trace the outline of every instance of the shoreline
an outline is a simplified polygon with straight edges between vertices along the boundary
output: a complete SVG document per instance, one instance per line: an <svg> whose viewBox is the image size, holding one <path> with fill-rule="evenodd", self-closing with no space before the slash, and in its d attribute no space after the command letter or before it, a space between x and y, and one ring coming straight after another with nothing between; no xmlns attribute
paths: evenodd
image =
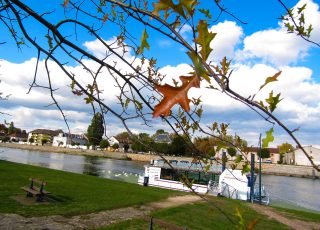
<svg viewBox="0 0 320 230"><path fill-rule="evenodd" d="M91 156L100 157L119 160L129 160L143 162L149 162L152 160L160 159L158 155L143 154L129 153L115 152L111 152L103 150L76 149L66 148L61 147L33 145L12 143L0 143L0 147L14 148L16 149L36 151L43 152L52 152L56 153L77 155L86 156ZM310 166L283 165L277 164L262 164L262 174L267 175L294 177L313 179L320 179L320 173L316 171ZM183 160L192 161L192 157L185 157L165 156L167 160L171 160L176 159Z"/></svg>

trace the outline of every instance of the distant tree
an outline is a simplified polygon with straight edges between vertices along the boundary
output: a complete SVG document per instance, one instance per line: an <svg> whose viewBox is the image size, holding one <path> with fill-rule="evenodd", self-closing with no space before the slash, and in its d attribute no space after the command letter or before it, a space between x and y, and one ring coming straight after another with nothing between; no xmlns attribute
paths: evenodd
<svg viewBox="0 0 320 230"><path fill-rule="evenodd" d="M164 134L166 132L162 129L158 129L155 134L157 135L160 134Z"/></svg>
<svg viewBox="0 0 320 230"><path fill-rule="evenodd" d="M119 148L119 144L116 143L111 146L113 149L118 149Z"/></svg>
<svg viewBox="0 0 320 230"><path fill-rule="evenodd" d="M9 142L10 138L11 137L6 136L2 138L2 141L5 142Z"/></svg>
<svg viewBox="0 0 320 230"><path fill-rule="evenodd" d="M265 148L261 149L258 153L259 158L261 155L261 158L270 158L270 153L269 149Z"/></svg>
<svg viewBox="0 0 320 230"><path fill-rule="evenodd" d="M47 143L48 141L48 139L44 138L42 139L41 140L41 144L43 145Z"/></svg>
<svg viewBox="0 0 320 230"><path fill-rule="evenodd" d="M27 130L22 130L22 134L27 134L26 131Z"/></svg>
<svg viewBox="0 0 320 230"><path fill-rule="evenodd" d="M120 139L129 139L130 137L129 133L127 132L123 132L118 134L114 137L119 140Z"/></svg>
<svg viewBox="0 0 320 230"><path fill-rule="evenodd" d="M169 150L170 154L177 155L186 155L187 146L186 141L182 138L184 137L178 136L174 136L174 137L171 144L170 145Z"/></svg>
<svg viewBox="0 0 320 230"><path fill-rule="evenodd" d="M99 145L101 149L104 149L110 146L109 142L107 142L109 141L104 139L100 141Z"/></svg>
<svg viewBox="0 0 320 230"><path fill-rule="evenodd" d="M294 148L291 144L287 143L282 143L282 144L278 146L280 156L280 160L277 162L280 164L284 163L283 162L284 154L290 152L294 150Z"/></svg>
<svg viewBox="0 0 320 230"><path fill-rule="evenodd" d="M170 145L166 143L153 143L154 150L159 153L168 154L170 153Z"/></svg>
<svg viewBox="0 0 320 230"><path fill-rule="evenodd" d="M227 150L228 154L232 157L236 156L237 151L234 147L231 147L227 148Z"/></svg>
<svg viewBox="0 0 320 230"><path fill-rule="evenodd" d="M128 152L130 146L128 145L130 144L124 144L124 146L123 147L125 152Z"/></svg>
<svg viewBox="0 0 320 230"><path fill-rule="evenodd" d="M30 137L32 138L28 138L30 139L28 140L30 143L34 143L34 138Z"/></svg>
<svg viewBox="0 0 320 230"><path fill-rule="evenodd" d="M282 144L278 146L279 152L281 154L287 153L293 151L294 149L294 148L291 144L287 143L282 143Z"/></svg>
<svg viewBox="0 0 320 230"><path fill-rule="evenodd" d="M150 150L147 146L153 145L155 149L156 149L155 145L152 139L149 134L145 133L140 133L137 135L135 135L135 138L132 138L132 143L131 147L133 151L142 152L148 152Z"/></svg>
<svg viewBox="0 0 320 230"><path fill-rule="evenodd" d="M9 135L14 133L14 131L15 127L14 129L14 124L12 121L9 125L8 129L8 133Z"/></svg>
<svg viewBox="0 0 320 230"><path fill-rule="evenodd" d="M95 113L89 126L87 130L87 134L89 141L90 144L94 146L100 145L99 144L102 139L102 138L104 131L103 118L101 113L99 112L97 113Z"/></svg>
<svg viewBox="0 0 320 230"><path fill-rule="evenodd" d="M23 131L19 128L14 127L14 131L12 131L16 134L21 134L22 132Z"/></svg>

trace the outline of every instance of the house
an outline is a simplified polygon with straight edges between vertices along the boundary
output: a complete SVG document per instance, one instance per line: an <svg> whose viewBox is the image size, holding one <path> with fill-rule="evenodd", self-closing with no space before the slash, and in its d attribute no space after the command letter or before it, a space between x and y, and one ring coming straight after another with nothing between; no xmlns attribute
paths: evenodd
<svg viewBox="0 0 320 230"><path fill-rule="evenodd" d="M270 158L266 158L262 159L262 162L267 162L271 160L272 163L278 163L279 160L280 162L280 156L279 149L277 148L266 148L269 150L270 154ZM258 162L259 160L258 151L259 153L259 148L257 147L248 147L246 150L248 161L251 161L251 154L254 154L255 156L255 161Z"/></svg>
<svg viewBox="0 0 320 230"><path fill-rule="evenodd" d="M77 135L79 134L75 134L60 132L58 135L53 137L53 141L52 145L55 146L64 147L68 147L74 145L79 145L83 146L87 144L88 142L88 141L87 137L83 134Z"/></svg>
<svg viewBox="0 0 320 230"><path fill-rule="evenodd" d="M127 145L129 150L130 148L131 150L132 141L128 138L117 138L113 136L109 138L108 141L111 147L115 144L117 144L119 147L119 151L124 152L125 150L125 146Z"/></svg>
<svg viewBox="0 0 320 230"><path fill-rule="evenodd" d="M285 153L285 155L283 161L285 164L300 165L311 166L311 162L309 160L305 155L301 148L297 148L292 151L293 152ZM304 149L307 153L312 159L316 165L320 165L320 146L315 146L309 145L307 146L303 146Z"/></svg>
<svg viewBox="0 0 320 230"><path fill-rule="evenodd" d="M171 144L172 141L170 135L166 133L161 133L163 134L159 134L155 136L154 141L156 143L162 143Z"/></svg>
<svg viewBox="0 0 320 230"><path fill-rule="evenodd" d="M28 136L28 134L24 133L13 133L15 134L10 134L9 137L10 137L10 141L17 142L27 142Z"/></svg>
<svg viewBox="0 0 320 230"><path fill-rule="evenodd" d="M120 142L113 136L109 138L108 141L111 147L112 146L115 144L118 144L119 146Z"/></svg>
<svg viewBox="0 0 320 230"><path fill-rule="evenodd" d="M30 141L32 138L33 142L33 143L40 144L42 144L42 140L46 140L47 145L48 144L52 144L53 140L53 137L59 135L59 133L63 133L63 131L61 129L57 130L39 129L37 129L30 132L29 131L28 138L28 142L31 143Z"/></svg>

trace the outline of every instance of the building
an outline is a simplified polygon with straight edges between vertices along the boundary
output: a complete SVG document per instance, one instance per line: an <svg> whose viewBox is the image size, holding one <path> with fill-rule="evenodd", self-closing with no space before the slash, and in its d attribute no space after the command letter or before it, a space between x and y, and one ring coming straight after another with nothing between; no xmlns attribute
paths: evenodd
<svg viewBox="0 0 320 230"><path fill-rule="evenodd" d="M279 149L277 148L266 148L269 150L270 154L270 158L266 158L262 159L262 162L271 162L276 164L279 160L280 162L280 156ZM258 162L259 160L258 151L259 153L259 148L257 147L249 147L246 149L248 161L251 161L251 154L254 154L255 156L255 162Z"/></svg>
<svg viewBox="0 0 320 230"><path fill-rule="evenodd" d="M108 141L110 146L114 146L112 145L117 144L119 145L119 141L113 136L109 138Z"/></svg>
<svg viewBox="0 0 320 230"><path fill-rule="evenodd" d="M128 138L117 138L113 136L108 139L108 141L111 148L114 144L117 144L119 147L119 151L124 152L125 150L125 146L127 145L129 150L130 148L131 150L132 141Z"/></svg>
<svg viewBox="0 0 320 230"><path fill-rule="evenodd" d="M77 134L73 134L61 132L58 135L53 137L53 141L52 145L55 146L63 147L67 147L75 145L79 145L83 146L87 144L88 142L88 141L87 137L83 134L79 135Z"/></svg>
<svg viewBox="0 0 320 230"><path fill-rule="evenodd" d="M30 132L29 131L28 138L28 142L31 143L30 141L32 138L33 142L33 143L42 145L43 140L47 141L46 142L46 144L52 144L54 136L58 136L60 134L58 133L63 133L63 131L61 129L57 130L39 129L37 129Z"/></svg>
<svg viewBox="0 0 320 230"><path fill-rule="evenodd" d="M292 151L292 152L287 153L286 152L283 160L285 164L300 165L311 166L311 162L309 160L305 155L301 148L297 148ZM308 146L303 146L304 149L307 153L312 159L316 165L320 165L320 146L314 146L310 145Z"/></svg>
<svg viewBox="0 0 320 230"><path fill-rule="evenodd" d="M157 134L159 135L155 136L154 141L156 143L162 143L171 144L172 141L170 135L166 133L161 133L163 134Z"/></svg>
<svg viewBox="0 0 320 230"><path fill-rule="evenodd" d="M10 141L17 142L27 142L28 136L28 134L24 133L17 133L13 134L10 134L9 137L10 137Z"/></svg>

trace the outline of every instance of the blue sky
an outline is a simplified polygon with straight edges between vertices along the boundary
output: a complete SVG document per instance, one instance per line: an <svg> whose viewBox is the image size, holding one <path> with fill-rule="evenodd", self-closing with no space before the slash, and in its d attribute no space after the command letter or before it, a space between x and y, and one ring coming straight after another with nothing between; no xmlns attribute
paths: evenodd
<svg viewBox="0 0 320 230"><path fill-rule="evenodd" d="M271 90L282 92L283 98L276 113L290 129L300 128L296 134L303 144L309 144L320 145L320 67L318 63L320 56L320 48L314 47L292 34L287 34L278 19L284 12L277 1L221 1L232 13L249 24L243 24L224 13L218 22L211 24L210 29L218 34L211 44L213 52L209 59L216 63L225 55L232 60L233 73L231 86L238 90L241 94L249 96L255 93L266 77L271 76L279 70L283 71L278 82L271 84L261 92L260 98L265 98ZM35 50L30 47L25 47L19 51L7 32L1 37L0 42L8 42L0 47L0 90L6 94L12 94L8 101L1 101L0 110L13 116L1 115L0 120L14 121L17 126L29 131L36 128L61 128L67 130L59 112L53 106L46 107L51 101L46 90L34 88L30 94L26 94L32 80L36 55ZM253 112L242 105L216 92L207 91L203 84L201 90L192 89L189 96L201 96L205 110L202 122L204 127L214 120L221 122L230 123L230 132L239 134L248 140L250 144L256 144L259 134L269 129L270 125L262 120ZM165 80L169 82L181 75L188 74L190 61L182 48L165 38L147 28L151 49L145 53L147 57L156 56L161 73L168 75ZM70 81L63 77L58 68L53 65L52 70L55 75L54 84L58 89L56 97L68 116L69 124L72 132L79 133L85 132L92 116L92 109L80 99L73 96L68 87ZM311 38L320 43L320 14L318 1L302 0L300 1L287 1L288 7L293 7L299 4L307 3L309 7L307 21L313 24L315 29ZM37 4L30 0L24 2L42 13L47 9L55 9L55 14L47 16L49 20L56 20L63 15L63 9L60 1ZM87 34L80 32L77 42L88 51L97 55L103 54L105 50L100 44ZM137 132L147 132L151 133L160 128L168 129L160 119L152 121L152 129L141 125L141 121L134 121L130 123L130 128ZM114 135L124 130L113 116L107 116L107 135ZM102 82L106 94L105 99L110 105L117 106L114 99L117 92L111 83ZM112 41L118 31L115 27L108 24L100 33L105 41ZM133 36L139 41L143 27L131 21L129 25ZM280 128L276 127L276 140L274 145L291 140ZM27 26L35 36L46 33L42 28L30 21ZM69 70L81 74L81 68L74 63L69 62ZM188 42L192 43L190 28L185 27L183 35ZM38 79L40 83L47 84L43 68ZM210 5L211 1L205 1L204 7L211 7L213 13L218 11ZM128 59L133 58L133 52L128 52ZM45 44L46 40L39 39L39 43ZM63 32L70 30L71 35L71 27L66 27ZM61 61L66 57L59 55ZM4 29L2 23L0 29Z"/></svg>

